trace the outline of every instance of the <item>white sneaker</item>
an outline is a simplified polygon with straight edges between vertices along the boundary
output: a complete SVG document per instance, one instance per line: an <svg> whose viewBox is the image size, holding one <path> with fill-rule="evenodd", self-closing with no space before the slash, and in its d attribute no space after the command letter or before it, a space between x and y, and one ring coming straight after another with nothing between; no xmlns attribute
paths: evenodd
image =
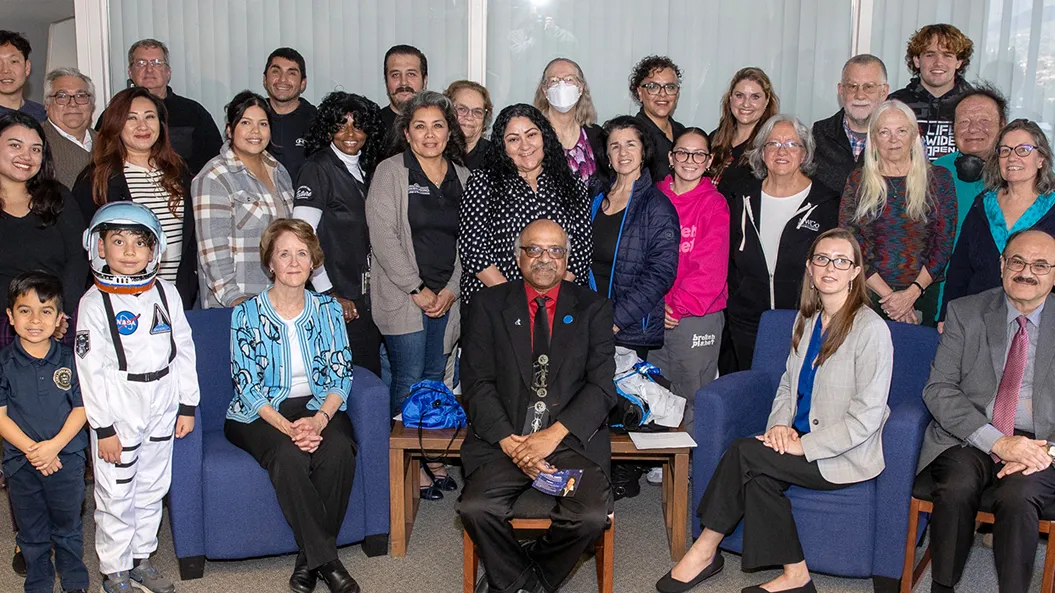
<svg viewBox="0 0 1055 593"><path fill-rule="evenodd" d="M661 485L663 480L663 472L662 467L653 467L648 471L646 475L646 479L649 484L656 485Z"/></svg>

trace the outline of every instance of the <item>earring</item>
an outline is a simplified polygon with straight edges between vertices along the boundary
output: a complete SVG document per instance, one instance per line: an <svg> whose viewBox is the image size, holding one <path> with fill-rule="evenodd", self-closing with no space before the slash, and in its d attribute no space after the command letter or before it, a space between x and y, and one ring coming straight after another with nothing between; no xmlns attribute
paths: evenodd
<svg viewBox="0 0 1055 593"><path fill-rule="evenodd" d="M849 282L849 285L848 290L852 291L853 285L852 278Z"/></svg>

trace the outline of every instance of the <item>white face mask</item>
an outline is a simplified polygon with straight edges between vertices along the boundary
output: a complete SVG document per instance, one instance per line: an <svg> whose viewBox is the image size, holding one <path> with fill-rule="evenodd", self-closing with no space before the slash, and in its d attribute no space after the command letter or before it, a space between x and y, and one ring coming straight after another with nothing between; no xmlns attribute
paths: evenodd
<svg viewBox="0 0 1055 593"><path fill-rule="evenodd" d="M581 89L576 85L561 81L547 90L546 95L551 106L559 112L566 113L574 108L582 93Z"/></svg>

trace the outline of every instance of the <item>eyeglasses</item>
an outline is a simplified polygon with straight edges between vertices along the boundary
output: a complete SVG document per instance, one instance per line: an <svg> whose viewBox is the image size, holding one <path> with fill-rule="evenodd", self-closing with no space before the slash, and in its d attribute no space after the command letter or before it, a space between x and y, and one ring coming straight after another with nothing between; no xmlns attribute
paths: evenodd
<svg viewBox="0 0 1055 593"><path fill-rule="evenodd" d="M846 258L831 258L822 254L816 254L810 257L810 261L815 267L824 268L830 263L838 270L845 271L851 269L854 265L854 261Z"/></svg>
<svg viewBox="0 0 1055 593"><path fill-rule="evenodd" d="M703 151L695 152L690 152L681 150L677 150L672 153L674 157L675 161L683 163L690 162L690 158L693 163L700 164L704 164L711 153Z"/></svg>
<svg viewBox="0 0 1055 593"><path fill-rule="evenodd" d="M547 248L536 246L521 246L520 249L525 252L528 257L532 259L538 259L544 252L548 253L551 258L556 259L564 259L567 254L567 249L563 247L551 247Z"/></svg>
<svg viewBox="0 0 1055 593"><path fill-rule="evenodd" d="M1028 264L1033 274L1040 276L1046 275L1051 271L1052 265L1046 262L1041 261L1033 262L1028 262L1017 256L1013 256L1009 259L1005 260L1005 264L1008 269L1014 272L1022 272Z"/></svg>
<svg viewBox="0 0 1055 593"><path fill-rule="evenodd" d="M455 110L458 117L463 118L483 119L487 115L488 111L482 108L475 108L471 109L464 105L455 105Z"/></svg>
<svg viewBox="0 0 1055 593"><path fill-rule="evenodd" d="M556 77L551 77L545 80L544 86L548 89L553 87L562 82L568 84L577 86L582 84L582 81L576 76L570 75L562 78Z"/></svg>
<svg viewBox="0 0 1055 593"><path fill-rule="evenodd" d="M876 93L881 85L883 84L869 83L860 84L847 82L842 82L841 84L844 91L848 92L851 95L856 95L858 90L862 90L867 95L872 95Z"/></svg>
<svg viewBox="0 0 1055 593"><path fill-rule="evenodd" d="M163 68L168 66L168 62L164 60L160 59L147 60L143 59L137 59L132 62L132 67L136 69L143 69L148 66L152 66L155 68Z"/></svg>
<svg viewBox="0 0 1055 593"><path fill-rule="evenodd" d="M782 148L784 148L790 152L802 150L804 146L801 142L795 141L789 141L783 142L771 141L763 144L763 149L766 151L775 152Z"/></svg>
<svg viewBox="0 0 1055 593"><path fill-rule="evenodd" d="M70 104L71 100L78 105L86 105L92 100L92 94L85 92L79 92L74 94L70 94L63 91L51 95L51 97L56 104L65 106Z"/></svg>
<svg viewBox="0 0 1055 593"><path fill-rule="evenodd" d="M654 96L659 95L661 90L667 95L677 95L680 89L680 84L674 83L659 84L654 82L644 84L640 85L649 95Z"/></svg>
<svg viewBox="0 0 1055 593"><path fill-rule="evenodd" d="M1013 150L1016 155L1023 158L1028 156L1037 148L1033 145L1027 144L1021 144L1014 147L1003 145L997 147L996 150L999 158L1008 158Z"/></svg>

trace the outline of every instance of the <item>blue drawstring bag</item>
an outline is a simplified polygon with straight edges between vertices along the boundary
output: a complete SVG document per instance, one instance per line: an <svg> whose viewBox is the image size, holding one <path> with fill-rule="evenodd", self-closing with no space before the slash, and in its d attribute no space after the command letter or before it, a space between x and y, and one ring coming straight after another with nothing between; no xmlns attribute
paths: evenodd
<svg viewBox="0 0 1055 593"><path fill-rule="evenodd" d="M409 394L402 404L402 420L405 427L412 428L419 428L431 430L439 429L458 428L466 426L467 422L465 411L456 399L453 393L442 382L430 380L423 380L413 385Z"/></svg>

